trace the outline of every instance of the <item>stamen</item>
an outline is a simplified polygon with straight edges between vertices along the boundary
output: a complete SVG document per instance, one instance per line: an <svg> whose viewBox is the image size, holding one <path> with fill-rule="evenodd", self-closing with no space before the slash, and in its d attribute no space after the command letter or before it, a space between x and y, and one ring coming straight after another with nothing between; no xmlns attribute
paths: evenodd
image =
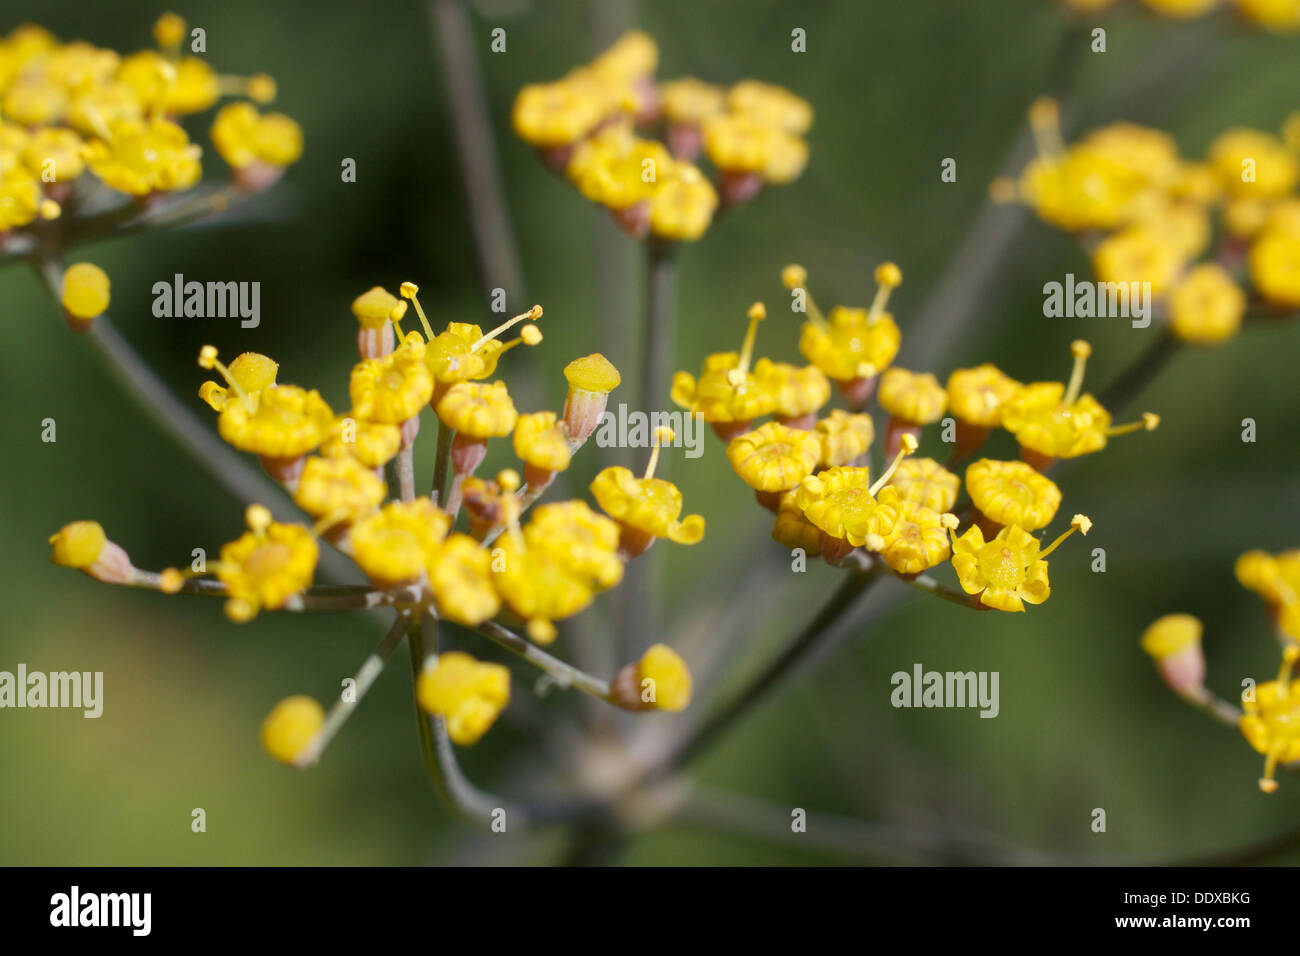
<svg viewBox="0 0 1300 956"><path fill-rule="evenodd" d="M230 76L218 76L218 87L221 95L234 96L245 95L259 104L265 105L275 99L277 90L275 82L268 74L260 73L250 77Z"/></svg>
<svg viewBox="0 0 1300 956"><path fill-rule="evenodd" d="M540 343L543 339L543 335L540 329L535 325L526 325L521 330L520 336L503 344L500 355L521 344L528 346L534 346Z"/></svg>
<svg viewBox="0 0 1300 956"><path fill-rule="evenodd" d="M273 521L273 517L269 509L263 505L255 503L248 506L245 513L247 525L256 535L262 536Z"/></svg>
<svg viewBox="0 0 1300 956"><path fill-rule="evenodd" d="M497 337L518 323L528 320L536 320L544 314L541 306L535 304L530 310L514 317L479 338L471 347L470 352L476 352L489 341Z"/></svg>
<svg viewBox="0 0 1300 956"><path fill-rule="evenodd" d="M435 337L428 319L418 299L418 286L410 281L401 283L399 292L402 297L411 301L423 326L427 338L430 342Z"/></svg>
<svg viewBox="0 0 1300 956"><path fill-rule="evenodd" d="M112 134L100 111L92 103L86 103L82 108L83 114L95 131L95 135L106 143L112 143Z"/></svg>
<svg viewBox="0 0 1300 956"><path fill-rule="evenodd" d="M1281 747L1270 750L1266 757L1264 776L1260 778L1258 782L1260 790L1267 794L1274 793L1278 788L1278 782L1274 779L1274 775L1281 751Z"/></svg>
<svg viewBox="0 0 1300 956"><path fill-rule="evenodd" d="M507 527L507 532L520 550L524 549L524 539L519 525L520 503L515 493L521 487L521 480L518 472L512 469L505 469L498 473L496 480L502 493L501 500L501 506L505 523Z"/></svg>
<svg viewBox="0 0 1300 956"><path fill-rule="evenodd" d="M349 512L345 509L341 509L323 516L312 526L311 531L312 536L318 538L335 526L346 520L349 516Z"/></svg>
<svg viewBox="0 0 1300 956"><path fill-rule="evenodd" d="M1039 156L1045 160L1054 161L1064 153L1064 147L1059 126L1060 116L1060 107L1057 100L1046 97L1039 97L1030 107L1028 115Z"/></svg>
<svg viewBox="0 0 1300 956"><path fill-rule="evenodd" d="M1154 431L1159 425L1161 420L1160 416L1146 411L1143 415L1141 420L1123 425L1108 428L1105 433L1108 437L1112 437L1129 433L1140 430Z"/></svg>
<svg viewBox="0 0 1300 956"><path fill-rule="evenodd" d="M902 280L902 273L898 266L891 262L886 262L876 268L875 277L878 287L876 294L868 313L868 324L874 324L884 312L892 290L900 285Z"/></svg>
<svg viewBox="0 0 1300 956"><path fill-rule="evenodd" d="M909 431L902 435L900 442L901 447L893 461L883 474L869 487L869 493L874 497L888 482L901 462L903 458L915 452L918 446L916 438Z"/></svg>
<svg viewBox="0 0 1300 956"><path fill-rule="evenodd" d="M1289 696L1289 686L1291 675L1295 662L1300 655L1300 648L1293 644L1285 647L1282 652L1283 658L1279 671L1277 679L1279 685L1278 698L1285 698Z"/></svg>
<svg viewBox="0 0 1300 956"><path fill-rule="evenodd" d="M390 312L389 319L392 323L397 333L398 342L404 342L406 336L400 324L407 311L407 306L405 302L399 302ZM432 340L432 334L427 337Z"/></svg>
<svg viewBox="0 0 1300 956"><path fill-rule="evenodd" d="M1092 525L1092 521L1086 516L1078 513L1072 518L1071 527L1057 538L1044 550L1038 553L1037 557L1038 561L1044 559L1053 552L1068 538L1077 530L1086 536Z"/></svg>
<svg viewBox="0 0 1300 956"><path fill-rule="evenodd" d="M248 397L224 364L219 361L217 349L211 345L205 345L201 347L198 359L198 365L207 370L217 370L234 391L241 401L247 405Z"/></svg>
<svg viewBox="0 0 1300 956"><path fill-rule="evenodd" d="M1074 358L1074 364L1064 399L1064 404L1073 405L1081 390L1087 360L1091 353L1091 346L1087 341L1080 339L1074 341L1071 345L1071 353Z"/></svg>
<svg viewBox="0 0 1300 956"><path fill-rule="evenodd" d="M743 344L737 369L742 378L748 373L754 347L758 325L766 316L765 306L760 302L755 302L748 311L749 324Z"/></svg>
<svg viewBox="0 0 1300 956"><path fill-rule="evenodd" d="M649 461L643 477L648 480L653 478L656 471L662 444L672 442L676 435L670 427L662 426L656 429L654 437L654 443Z"/></svg>
<svg viewBox="0 0 1300 956"><path fill-rule="evenodd" d="M818 327L824 330L828 325L827 321L812 297L807 285L807 271L802 265L792 264L785 267L781 274L783 285L789 290L793 291L799 288L803 293L806 313L810 320Z"/></svg>

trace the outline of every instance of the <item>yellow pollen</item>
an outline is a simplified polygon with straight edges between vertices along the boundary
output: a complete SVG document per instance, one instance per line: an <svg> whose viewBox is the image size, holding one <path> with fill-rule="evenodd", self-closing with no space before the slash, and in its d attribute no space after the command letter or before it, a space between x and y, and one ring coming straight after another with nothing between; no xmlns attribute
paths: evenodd
<svg viewBox="0 0 1300 956"><path fill-rule="evenodd" d="M1108 428L1105 433L1108 437L1112 437L1142 430L1152 431L1158 428L1161 420L1158 414L1145 412L1140 420L1122 425Z"/></svg>
<svg viewBox="0 0 1300 956"><path fill-rule="evenodd" d="M271 511L263 505L254 503L247 507L245 516L248 527L256 534L262 535L273 521Z"/></svg>
<svg viewBox="0 0 1300 956"><path fill-rule="evenodd" d="M224 364L218 360L218 350L213 345L204 345L201 349L199 354L198 363L201 368L218 371L241 401L247 405L248 399L243 390Z"/></svg>

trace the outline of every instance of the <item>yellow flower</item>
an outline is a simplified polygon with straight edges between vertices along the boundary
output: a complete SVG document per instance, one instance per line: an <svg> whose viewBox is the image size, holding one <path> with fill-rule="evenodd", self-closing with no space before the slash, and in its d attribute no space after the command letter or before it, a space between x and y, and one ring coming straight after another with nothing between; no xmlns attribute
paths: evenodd
<svg viewBox="0 0 1300 956"><path fill-rule="evenodd" d="M911 502L935 512L942 513L948 511L955 503L961 482L958 476L947 470L935 460L927 458L907 458L900 462L889 482L892 486L897 488L904 503Z"/></svg>
<svg viewBox="0 0 1300 956"><path fill-rule="evenodd" d="M70 102L66 122L81 135L102 137L119 122L138 123L144 118L144 109L133 87L122 81L112 81L100 86L96 86L77 93Z"/></svg>
<svg viewBox="0 0 1300 956"><path fill-rule="evenodd" d="M513 444L516 455L528 465L542 472L559 472L568 468L572 457L567 436L561 427L554 412L545 411L519 416L514 429Z"/></svg>
<svg viewBox="0 0 1300 956"><path fill-rule="evenodd" d="M296 695L280 701L265 718L260 730L260 740L265 751L276 760L287 765L294 765L297 759L309 746L323 727L325 722L324 710L314 698L304 695Z"/></svg>
<svg viewBox="0 0 1300 956"><path fill-rule="evenodd" d="M416 581L435 557L451 523L449 517L426 497L406 502L391 502L382 509L358 520L351 529L350 538L353 557L369 578L381 587Z"/></svg>
<svg viewBox="0 0 1300 956"><path fill-rule="evenodd" d="M1243 692L1243 715L1238 723L1242 734L1253 748L1266 755L1265 772L1258 784L1265 794L1275 792L1278 785L1273 776L1278 763L1288 763L1300 758L1300 680L1291 680L1291 673L1296 657L1300 655L1300 648L1292 645L1283 650L1283 661L1277 680L1260 683L1256 688L1252 700L1248 692Z"/></svg>
<svg viewBox="0 0 1300 956"><path fill-rule="evenodd" d="M211 357L211 366L220 369L223 375L236 389L237 394L252 407L256 406L261 391L275 384L278 364L262 353L246 352L239 355L226 367L222 367L214 353ZM199 396L215 411L221 412L229 402L229 391L214 381L207 381L199 388Z"/></svg>
<svg viewBox="0 0 1300 956"><path fill-rule="evenodd" d="M233 168L241 169L260 162L276 166L287 166L297 161L301 156L303 145L301 127L295 121L281 113L260 114L253 104L246 102L228 104L217 113L211 132L213 144L226 162Z"/></svg>
<svg viewBox="0 0 1300 956"><path fill-rule="evenodd" d="M522 534L513 529L501 537L498 546L501 564L495 568L495 584L498 592L514 613L527 622L528 636L538 644L548 644L554 641L557 633L552 622L570 617L586 608L595 596L589 583L571 569L567 562L559 560L550 548L528 547Z"/></svg>
<svg viewBox="0 0 1300 956"><path fill-rule="evenodd" d="M310 452L320 444L333 419L333 413L316 390L307 391L296 386L273 385L259 392L256 408L250 410L244 401L229 401L218 416L218 430L222 438L238 449L274 459L294 458Z"/></svg>
<svg viewBox="0 0 1300 956"><path fill-rule="evenodd" d="M1004 527L995 538L986 543L979 527L973 526L959 538L954 534L952 544L952 562L962 588L969 594L979 596L979 602L987 606L1010 612L1024 611L1024 603L1040 604L1050 596L1047 558L1075 529L1087 533L1092 524L1085 516L1075 515L1070 530L1059 537L1047 549L1040 551L1039 540L1015 524Z"/></svg>
<svg viewBox="0 0 1300 956"><path fill-rule="evenodd" d="M110 302L110 282L106 273L93 263L76 263L64 272L61 298L64 309L78 323L88 323L106 310Z"/></svg>
<svg viewBox="0 0 1300 956"><path fill-rule="evenodd" d="M703 370L698 380L685 371L678 371L672 380L671 398L679 406L702 416L706 422L742 426L756 417L768 414L776 408L776 397L764 388L750 369L751 360L758 324L767 314L761 303L755 303L749 310L749 325L741 352L714 353L706 358Z"/></svg>
<svg viewBox="0 0 1300 956"><path fill-rule="evenodd" d="M1227 194L1240 197L1279 198L1292 192L1300 178L1300 164L1295 156L1277 136L1263 131L1237 127L1224 132L1211 144L1206 157Z"/></svg>
<svg viewBox="0 0 1300 956"><path fill-rule="evenodd" d="M1007 376L989 362L973 368L954 370L947 382L948 403L954 416L959 420L973 426L983 428L993 428L1001 425L1003 405L1022 384Z"/></svg>
<svg viewBox="0 0 1300 956"><path fill-rule="evenodd" d="M236 540L222 547L216 571L217 577L226 587L229 597L224 610L231 620L242 623L251 619L262 609L277 609L310 585L319 555L319 546L307 527L272 522L269 511L259 504L247 508L246 520L250 530Z"/></svg>
<svg viewBox="0 0 1300 956"><path fill-rule="evenodd" d="M659 92L665 117L671 122L699 125L705 120L722 112L725 107L725 93L720 87L692 78L684 78L659 85Z"/></svg>
<svg viewBox="0 0 1300 956"><path fill-rule="evenodd" d="M523 533L527 548L549 551L553 558L596 590L605 590L618 584L624 574L624 565L617 555L621 530L616 522L594 511L583 501L576 500L542 505L535 509Z"/></svg>
<svg viewBox="0 0 1300 956"><path fill-rule="evenodd" d="M817 422L815 430L821 445L821 451L818 464L822 466L833 466L848 465L866 453L874 437L874 423L869 413L850 413L834 408L827 417Z"/></svg>
<svg viewBox="0 0 1300 956"><path fill-rule="evenodd" d="M692 678L686 663L675 651L663 644L655 644L645 652L635 667L635 685L639 707L677 712L683 710L689 705L692 694Z"/></svg>
<svg viewBox="0 0 1300 956"><path fill-rule="evenodd" d="M617 466L607 467L597 474L590 487L600 507L622 527L621 547L630 557L640 554L657 538L665 537L679 544L696 544L704 536L705 520L701 515L690 515L679 521L683 505L682 493L673 483L654 477L662 443L674 438L671 428L656 429L654 446L644 477L638 478L627 468Z"/></svg>
<svg viewBox="0 0 1300 956"><path fill-rule="evenodd" d="M813 123L813 109L806 100L781 87L746 79L734 85L727 93L727 106L734 112L746 115L765 124L774 126L796 136L801 136L807 133Z"/></svg>
<svg viewBox="0 0 1300 956"><path fill-rule="evenodd" d="M1179 177L1182 165L1177 147L1172 137L1161 131L1128 122L1117 122L1093 131L1082 140L1082 145L1110 159L1139 178L1144 185L1162 188L1170 187ZM1189 0L1172 0L1177 3L1185 3ZM1206 0L1191 0L1203 4ZM1157 0L1167 4L1170 0Z"/></svg>
<svg viewBox="0 0 1300 956"><path fill-rule="evenodd" d="M755 365L754 373L760 387L774 396L776 401L774 413L782 419L798 420L813 416L829 400L831 389L830 382L824 373L814 365L801 367L761 357Z"/></svg>
<svg viewBox="0 0 1300 956"><path fill-rule="evenodd" d="M1235 563L1235 575L1243 586L1255 592L1274 608L1286 605L1300 604L1300 549L1292 549L1275 555L1261 550L1251 550L1241 555Z"/></svg>
<svg viewBox="0 0 1300 956"><path fill-rule="evenodd" d="M328 458L353 457L368 468L380 468L397 455L401 444L401 429L396 425L366 420L352 412L347 415L335 418L321 444L320 454Z"/></svg>
<svg viewBox="0 0 1300 956"><path fill-rule="evenodd" d="M879 550L883 545L883 536L891 532L902 513L902 500L897 488L886 485L903 456L915 450L915 440L905 436L904 447L885 474L873 484L868 467L835 466L804 479L796 491L795 501L807 519L828 537L848 542L852 546Z"/></svg>
<svg viewBox="0 0 1300 956"><path fill-rule="evenodd" d="M6 169L0 179L0 230L28 225L36 219L41 207L42 194L40 185L25 168L17 166Z"/></svg>
<svg viewBox="0 0 1300 956"><path fill-rule="evenodd" d="M773 421L731 440L727 447L727 456L738 475L750 486L761 492L780 492L792 489L814 471L821 455L821 443L815 433L806 430L794 429Z"/></svg>
<svg viewBox="0 0 1300 956"><path fill-rule="evenodd" d="M1190 270L1172 291L1169 304L1170 328L1179 339L1192 344L1209 346L1219 344L1235 336L1240 327L1246 309L1246 295L1224 268L1216 263L1203 263Z"/></svg>
<svg viewBox="0 0 1300 956"><path fill-rule="evenodd" d="M1155 230L1135 225L1103 240L1093 252L1093 267L1098 281L1109 283L1150 283L1150 296L1158 298L1171 286L1187 257L1178 244Z"/></svg>
<svg viewBox="0 0 1300 956"><path fill-rule="evenodd" d="M802 326L799 347L801 353L829 377L840 382L873 378L889 366L898 352L901 342L901 333L893 318L885 309L891 291L901 283L901 273L893 263L885 263L876 269L878 288L871 309L836 307L824 318L806 293L806 276L800 272L784 276L790 289L804 289L809 318ZM792 287L788 283L796 278L800 279Z"/></svg>
<svg viewBox="0 0 1300 956"><path fill-rule="evenodd" d="M1061 502L1061 492L1057 485L1024 462L983 459L969 466L966 472L966 487L973 504L984 515L997 524L1005 526L1016 525L1027 531L1033 531L1044 527L1051 522Z"/></svg>
<svg viewBox="0 0 1300 956"><path fill-rule="evenodd" d="M694 165L677 161L668 177L662 181L650 200L650 228L654 235L669 240L683 242L697 240L707 231L718 204L718 195L712 184Z"/></svg>
<svg viewBox="0 0 1300 956"><path fill-rule="evenodd" d="M1296 0L1236 0L1237 9L1244 17L1269 29L1280 32L1300 30L1300 2Z"/></svg>
<svg viewBox="0 0 1300 956"><path fill-rule="evenodd" d="M497 337L518 323L539 318L544 314L541 305L534 305L530 310L514 317L484 335L478 325L463 323L449 323L444 332L430 337L425 355L425 360L430 372L440 387L489 377L496 371L498 360L505 352L519 344L532 345L541 340L540 330L534 325L526 325L520 337L504 343ZM423 319L423 311L410 284L404 284L405 289Z"/></svg>
<svg viewBox="0 0 1300 956"><path fill-rule="evenodd" d="M884 545L879 552L887 565L899 575L916 575L947 560L950 553L948 529L957 527L957 519L954 515L937 513L912 501L904 501L898 518L891 531L884 536Z"/></svg>
<svg viewBox="0 0 1300 956"><path fill-rule="evenodd" d="M603 150L592 156L580 168L580 175L574 182L585 197L615 210L623 210L650 199L660 190L661 184L674 176L676 162L663 144L656 141L635 138L621 148Z"/></svg>
<svg viewBox="0 0 1300 956"><path fill-rule="evenodd" d="M792 550L801 548L807 557L818 557L821 553L821 530L805 518L797 502L798 489L781 493L778 504L776 519L772 533L772 539Z"/></svg>
<svg viewBox="0 0 1300 956"><path fill-rule="evenodd" d="M1019 181L1019 193L1042 220L1067 231L1076 232L1093 229L1113 229L1124 221L1135 198L1144 185L1141 179L1102 150L1086 145L1076 145L1067 152L1036 158L1025 168Z"/></svg>
<svg viewBox="0 0 1300 956"><path fill-rule="evenodd" d="M33 175L39 177L48 173L55 177L54 182L71 183L85 170L83 155L85 145L80 136L68 128L48 127L35 131L26 142L22 152L22 160Z"/></svg>
<svg viewBox="0 0 1300 956"><path fill-rule="evenodd" d="M517 136L538 148L551 148L569 145L583 138L597 126L606 114L606 104L588 84L579 83L567 78L556 82L527 85L519 91L512 108L512 124Z"/></svg>
<svg viewBox="0 0 1300 956"><path fill-rule="evenodd" d="M1106 445L1108 438L1141 429L1154 430L1159 425L1159 416L1145 412L1141 421L1121 426L1111 426L1111 415L1089 394L1080 394L1086 361L1092 349L1086 341L1076 340L1071 347L1075 366L1068 386L1055 382L1030 383L1018 389L1003 408L1003 427L1012 433L1022 448L1045 459L1068 458L1097 451Z"/></svg>
<svg viewBox="0 0 1300 956"><path fill-rule="evenodd" d="M156 51L143 51L123 59L116 77L134 88L146 111L158 110L167 115L183 115L205 111L216 102L220 94L220 85L216 73L208 63L196 57L188 56L174 62Z"/></svg>
<svg viewBox="0 0 1300 956"><path fill-rule="evenodd" d="M933 374L912 372L895 366L885 371L879 385L878 402L895 420L916 425L924 425L937 421L943 414L947 405L947 392Z"/></svg>
<svg viewBox="0 0 1300 956"><path fill-rule="evenodd" d="M452 386L437 404L437 414L444 423L461 435L478 440L508 435L516 424L517 413L503 381L488 384L465 382Z"/></svg>
<svg viewBox="0 0 1300 956"><path fill-rule="evenodd" d="M746 114L731 113L709 117L704 124L704 142L707 155L718 169L734 174L753 174L770 183L781 184L792 182L802 171L808 159L808 147L802 140L777 126Z"/></svg>
<svg viewBox="0 0 1300 956"><path fill-rule="evenodd" d="M67 89L49 77L37 74L19 78L8 90L1 105L4 113L8 118L25 126L36 126L59 122L66 114L68 104Z"/></svg>
<svg viewBox="0 0 1300 956"><path fill-rule="evenodd" d="M164 119L156 118L148 121L119 121L111 127L111 141L94 140L87 146L86 157L91 171L108 186L119 191L142 196L154 191L185 190L197 183L201 175L200 148L190 143L183 127Z"/></svg>
<svg viewBox="0 0 1300 956"><path fill-rule="evenodd" d="M467 746L476 743L490 728L509 701L510 671L502 665L478 661L463 652L450 651L429 659L419 675L416 691L420 707L428 713L445 718L448 736L456 745Z"/></svg>
<svg viewBox="0 0 1300 956"><path fill-rule="evenodd" d="M1218 5L1222 0L1142 0L1143 4L1154 12L1172 19L1190 19L1203 15Z"/></svg>
<svg viewBox="0 0 1300 956"><path fill-rule="evenodd" d="M411 332L404 344L383 358L363 360L353 368L349 385L349 391L353 407L361 417L391 424L399 424L418 415L421 409L431 401L434 389L433 379L425 363L425 345L417 333Z"/></svg>
<svg viewBox="0 0 1300 956"><path fill-rule="evenodd" d="M293 497L296 504L313 517L338 521L352 522L379 507L386 497L386 484L374 472L352 457L329 458L311 457L306 462Z"/></svg>
<svg viewBox="0 0 1300 956"><path fill-rule="evenodd" d="M496 616L502 606L494 586L491 554L470 536L454 532L433 551L426 566L429 582L439 613L442 617L472 628Z"/></svg>
<svg viewBox="0 0 1300 956"><path fill-rule="evenodd" d="M1300 236L1290 235L1279 230L1266 232L1252 244L1249 257L1250 275L1256 290L1271 304L1289 308L1300 307Z"/></svg>

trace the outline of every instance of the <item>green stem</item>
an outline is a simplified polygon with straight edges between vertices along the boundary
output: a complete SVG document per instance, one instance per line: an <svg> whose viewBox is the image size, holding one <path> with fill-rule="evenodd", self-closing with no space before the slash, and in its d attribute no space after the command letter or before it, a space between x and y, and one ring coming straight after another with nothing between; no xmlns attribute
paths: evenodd
<svg viewBox="0 0 1300 956"><path fill-rule="evenodd" d="M613 703L610 683L587 673L543 651L535 645L497 623L489 621L475 629L478 633L537 667L553 678L560 687L575 689L596 698Z"/></svg>
<svg viewBox="0 0 1300 956"><path fill-rule="evenodd" d="M833 626L857 601L878 578L875 572L854 572L847 575L816 615L774 659L725 704L674 746L662 760L647 773L645 780L652 781L674 769L689 763L706 750L738 720L750 711L797 668L821 643L834 630Z"/></svg>

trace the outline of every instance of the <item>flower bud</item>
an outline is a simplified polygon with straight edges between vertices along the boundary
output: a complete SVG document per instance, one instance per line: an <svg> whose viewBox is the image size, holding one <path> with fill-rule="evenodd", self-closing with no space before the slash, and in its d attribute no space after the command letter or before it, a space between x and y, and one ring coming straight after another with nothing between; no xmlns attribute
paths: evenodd
<svg viewBox="0 0 1300 956"><path fill-rule="evenodd" d="M304 695L297 695L285 699L278 703L268 715L261 726L260 737L263 747L270 756L287 765L293 765L298 757L305 751L324 725L325 715L322 707L314 698Z"/></svg>
<svg viewBox="0 0 1300 956"><path fill-rule="evenodd" d="M1162 680L1179 695L1189 695L1203 685L1206 667L1201 645L1202 622L1194 616L1183 614L1173 614L1160 618L1148 627L1141 638L1142 649L1154 659Z"/></svg>
<svg viewBox="0 0 1300 956"><path fill-rule="evenodd" d="M617 369L600 352L569 362L564 371L569 387L563 414L563 420L572 442L583 443L595 431L606 409L609 394L621 383L621 377Z"/></svg>
<svg viewBox="0 0 1300 956"><path fill-rule="evenodd" d="M136 573L125 550L115 543L108 540L101 525L93 521L77 521L66 525L48 539L52 547L51 559L54 563L79 570L100 581L113 584L127 584L133 581Z"/></svg>

